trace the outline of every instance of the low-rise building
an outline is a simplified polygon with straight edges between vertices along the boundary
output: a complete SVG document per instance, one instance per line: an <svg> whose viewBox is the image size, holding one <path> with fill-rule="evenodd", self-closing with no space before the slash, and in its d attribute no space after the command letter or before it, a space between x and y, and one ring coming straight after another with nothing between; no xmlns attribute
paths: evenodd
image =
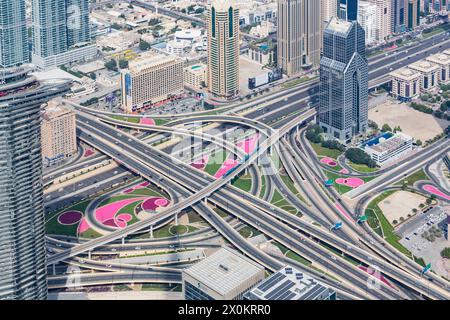
<svg viewBox="0 0 450 320"><path fill-rule="evenodd" d="M207 69L206 65L202 64L198 64L190 66L184 68L183 78L184 76L184 83L188 86L198 89L202 87L207 86Z"/></svg>
<svg viewBox="0 0 450 320"><path fill-rule="evenodd" d="M129 63L128 69L122 70L121 75L122 106L125 111L130 113L138 111L143 108L149 107L157 103L178 95L183 92L183 64L182 60L175 56L168 56L151 51L144 55Z"/></svg>
<svg viewBox="0 0 450 320"><path fill-rule="evenodd" d="M378 137L372 139L365 143L361 146L364 151L371 156L372 160L374 160L378 166L382 166L391 162L405 155L411 151L413 147L413 138L407 135L400 132L395 134L388 132Z"/></svg>
<svg viewBox="0 0 450 320"><path fill-rule="evenodd" d="M421 90L426 91L437 87L439 78L438 79L440 67L435 64L425 60L421 60L416 62L409 65L409 68L418 72L421 74Z"/></svg>
<svg viewBox="0 0 450 320"><path fill-rule="evenodd" d="M32 54L32 62L38 69L42 70L46 70L54 68L60 66L74 63L85 62L95 59L97 56L97 48L96 44L88 44L86 45L72 48L65 52L59 54L53 55L46 57L42 57L33 53Z"/></svg>
<svg viewBox="0 0 450 320"><path fill-rule="evenodd" d="M183 294L186 300L242 300L245 293L263 280L265 276L265 272L264 268L251 260L231 249L224 247L208 257L192 266L183 270L182 276L183 288Z"/></svg>
<svg viewBox="0 0 450 320"><path fill-rule="evenodd" d="M391 92L393 96L399 99L404 99L409 100L416 97L420 95L421 74L418 72L406 67L394 71L390 73L390 75L392 82L392 90Z"/></svg>
<svg viewBox="0 0 450 320"><path fill-rule="evenodd" d="M190 52L192 49L191 43L187 40L171 40L167 42L166 48L166 52L170 54L176 55L181 57L186 54Z"/></svg>
<svg viewBox="0 0 450 320"><path fill-rule="evenodd" d="M426 60L439 66L440 67L440 71L438 74L438 78L440 83L445 84L450 82L450 55L448 55L443 53L440 53L427 57Z"/></svg>
<svg viewBox="0 0 450 320"><path fill-rule="evenodd" d="M273 63L274 61L274 50L271 48L266 44L261 44L263 45L255 46L251 46L248 50L247 55L249 59L262 65L269 65Z"/></svg>
<svg viewBox="0 0 450 320"><path fill-rule="evenodd" d="M244 297L249 300L336 300L336 292L322 283L310 276L290 266L286 266L273 274L247 293Z"/></svg>
<svg viewBox="0 0 450 320"><path fill-rule="evenodd" d="M47 105L42 116L41 132L42 150L42 154L43 160L46 165L50 165L56 163L74 155L77 151L76 130L76 124L75 113L55 100L51 100Z"/></svg>

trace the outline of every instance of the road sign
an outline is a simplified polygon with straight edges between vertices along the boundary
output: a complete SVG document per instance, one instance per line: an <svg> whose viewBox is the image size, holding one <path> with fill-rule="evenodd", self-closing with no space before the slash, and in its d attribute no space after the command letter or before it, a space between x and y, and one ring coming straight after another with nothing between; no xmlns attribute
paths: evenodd
<svg viewBox="0 0 450 320"><path fill-rule="evenodd" d="M337 222L335 225L330 228L330 230L340 230L338 229L342 228L343 223L341 222Z"/></svg>
<svg viewBox="0 0 450 320"><path fill-rule="evenodd" d="M368 218L366 215L363 215L358 218L358 222L361 223L366 222Z"/></svg>
<svg viewBox="0 0 450 320"><path fill-rule="evenodd" d="M427 272L431 269L431 263L428 263L424 268L422 271L422 275L423 274Z"/></svg>

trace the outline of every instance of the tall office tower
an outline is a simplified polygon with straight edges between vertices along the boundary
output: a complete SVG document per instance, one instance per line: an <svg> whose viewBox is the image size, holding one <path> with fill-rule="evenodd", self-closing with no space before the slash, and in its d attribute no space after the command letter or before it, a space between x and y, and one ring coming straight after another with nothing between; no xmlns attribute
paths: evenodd
<svg viewBox="0 0 450 320"><path fill-rule="evenodd" d="M409 0L391 0L391 32L394 33L398 33L405 32L407 27L407 1Z"/></svg>
<svg viewBox="0 0 450 320"><path fill-rule="evenodd" d="M41 57L48 57L66 52L68 48L67 35L67 19L66 2L58 0L32 0L33 39L33 53Z"/></svg>
<svg viewBox="0 0 450 320"><path fill-rule="evenodd" d="M7 68L16 66L28 62L29 58L27 40L26 16L25 9L25 0L0 0L0 68Z"/></svg>
<svg viewBox="0 0 450 320"><path fill-rule="evenodd" d="M343 19L341 20L355 21L357 20L358 2L358 0L338 0L338 4L337 13L338 18Z"/></svg>
<svg viewBox="0 0 450 320"><path fill-rule="evenodd" d="M319 115L319 123L327 135L347 143L351 138L367 129L368 115L368 64L365 54L365 37L363 28L355 21L345 21L334 17L324 31L323 54L320 65L320 84L319 89L320 99L318 111Z"/></svg>
<svg viewBox="0 0 450 320"><path fill-rule="evenodd" d="M321 12L322 16L321 21L326 24L325 25L329 23L332 17L336 17L337 15L337 1L339 0L321 0Z"/></svg>
<svg viewBox="0 0 450 320"><path fill-rule="evenodd" d="M95 43L90 43L89 20L89 0L32 0L33 42L32 62L40 69L48 69L62 65L80 61L89 60L95 58L97 51Z"/></svg>
<svg viewBox="0 0 450 320"><path fill-rule="evenodd" d="M377 8L375 4L365 1L360 1L358 7L358 22L365 31L365 38L366 44L370 44L376 41L377 37L377 22L376 18Z"/></svg>
<svg viewBox="0 0 450 320"><path fill-rule="evenodd" d="M283 72L289 76L298 75L303 69L318 66L320 62L321 38L321 14L320 1L314 0L278 0L278 43L277 48L278 66L282 68Z"/></svg>
<svg viewBox="0 0 450 320"><path fill-rule="evenodd" d="M209 91L216 97L229 99L235 97L239 94L239 56L240 52L239 31L239 11L231 0L213 0L207 14L208 52L208 83Z"/></svg>
<svg viewBox="0 0 450 320"><path fill-rule="evenodd" d="M89 11L89 1L83 0L66 0L67 24L67 35L68 47L72 47L78 44L82 44L90 41Z"/></svg>
<svg viewBox="0 0 450 320"><path fill-rule="evenodd" d="M28 76L28 67L3 70L0 85L0 91L6 94L0 97L0 249L0 300L13 299L46 299L47 293L45 235L45 221L43 203L41 140L41 105L48 100L70 90L67 82L59 81L39 82L32 76Z"/></svg>
<svg viewBox="0 0 450 320"><path fill-rule="evenodd" d="M406 23L407 29L411 30L418 26L420 23L420 0L408 0L407 14L406 19Z"/></svg>
<svg viewBox="0 0 450 320"><path fill-rule="evenodd" d="M376 18L377 22L376 33L376 40L380 42L386 40L391 34L391 12L390 14L391 6L391 0L367 0L369 2L376 5Z"/></svg>

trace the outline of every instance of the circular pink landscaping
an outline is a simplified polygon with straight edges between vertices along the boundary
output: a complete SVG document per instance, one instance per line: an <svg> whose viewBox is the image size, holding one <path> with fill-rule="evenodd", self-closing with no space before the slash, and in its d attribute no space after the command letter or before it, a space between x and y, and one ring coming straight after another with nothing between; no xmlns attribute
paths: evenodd
<svg viewBox="0 0 450 320"><path fill-rule="evenodd" d="M364 184L364 180L363 180L359 178L339 178L334 181L338 184L347 186L352 188L356 188Z"/></svg>
<svg viewBox="0 0 450 320"><path fill-rule="evenodd" d="M155 211L157 208L162 207L166 207L169 203L170 202L166 199L162 198L149 198L142 203L142 209L146 211Z"/></svg>
<svg viewBox="0 0 450 320"><path fill-rule="evenodd" d="M349 174L350 173L349 170L348 170L344 168L340 170L339 173L345 174Z"/></svg>
<svg viewBox="0 0 450 320"><path fill-rule="evenodd" d="M63 225L72 225L78 223L82 219L83 215L81 212L77 211L70 211L62 213L58 217L58 222Z"/></svg>
<svg viewBox="0 0 450 320"><path fill-rule="evenodd" d="M325 157L321 159L320 158L320 162L333 167L337 166L337 162L333 159L329 157Z"/></svg>

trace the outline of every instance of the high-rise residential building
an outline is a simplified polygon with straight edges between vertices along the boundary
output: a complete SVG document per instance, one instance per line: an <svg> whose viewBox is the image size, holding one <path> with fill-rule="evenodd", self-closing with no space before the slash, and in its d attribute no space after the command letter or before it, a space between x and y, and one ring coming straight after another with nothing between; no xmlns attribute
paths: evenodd
<svg viewBox="0 0 450 320"><path fill-rule="evenodd" d="M165 55L154 52L150 52L130 62L128 69L122 70L121 75L122 105L125 111L130 113L138 111L143 108L150 107L156 103L166 100L183 92L183 61L179 58L175 56Z"/></svg>
<svg viewBox="0 0 450 320"><path fill-rule="evenodd" d="M358 5L358 0L338 0L337 17L343 20L353 21L357 21Z"/></svg>
<svg viewBox="0 0 450 320"><path fill-rule="evenodd" d="M57 101L53 100L48 103L42 116L41 132L42 150L42 156L45 164L50 165L63 160L75 154L77 150L76 129L76 117L74 112Z"/></svg>
<svg viewBox="0 0 450 320"><path fill-rule="evenodd" d="M365 31L365 35L366 45L371 44L377 40L377 9L375 4L365 1L359 1L358 10L358 22Z"/></svg>
<svg viewBox="0 0 450 320"><path fill-rule="evenodd" d="M369 2L376 5L376 19L377 23L376 32L376 39L379 43L385 40L391 35L391 0L367 0Z"/></svg>
<svg viewBox="0 0 450 320"><path fill-rule="evenodd" d="M227 247L223 247L203 260L190 267L183 270L182 276L184 296L186 300L242 300L245 294L265 278L265 271L263 267L235 251Z"/></svg>
<svg viewBox="0 0 450 320"><path fill-rule="evenodd" d="M334 17L324 31L323 42L323 54L320 65L320 99L318 111L319 115L319 123L327 135L343 142L348 142L353 137L367 129L368 115L368 64L365 54L365 37L363 28L355 21L345 21Z"/></svg>
<svg viewBox="0 0 450 320"><path fill-rule="evenodd" d="M0 68L7 68L16 66L28 62L29 58L27 38L25 3L25 0L0 0Z"/></svg>
<svg viewBox="0 0 450 320"><path fill-rule="evenodd" d="M321 0L321 13L322 15L321 20L323 23L325 28L328 23L331 19L332 17L336 17L337 15L338 0Z"/></svg>
<svg viewBox="0 0 450 320"><path fill-rule="evenodd" d="M235 97L239 94L239 56L240 52L239 29L239 11L235 3L231 0L213 0L207 12L208 61L208 84L209 92L215 97L229 99Z"/></svg>
<svg viewBox="0 0 450 320"><path fill-rule="evenodd" d="M405 32L407 28L408 0L391 0L391 32L394 33L398 33Z"/></svg>
<svg viewBox="0 0 450 320"><path fill-rule="evenodd" d="M68 47L72 47L78 45L89 42L90 40L89 10L89 1L83 0L66 0L67 20L67 43Z"/></svg>
<svg viewBox="0 0 450 320"><path fill-rule="evenodd" d="M32 0L33 44L32 61L39 69L46 69L65 64L92 59L95 57L97 52L95 44L89 43L90 39L89 14L89 0L68 0L64 1L56 0Z"/></svg>
<svg viewBox="0 0 450 320"><path fill-rule="evenodd" d="M278 67L282 68L283 73L289 76L297 75L305 69L318 66L320 62L321 38L321 14L320 1L314 0L278 0L278 31L277 38L278 43L277 47Z"/></svg>
<svg viewBox="0 0 450 320"><path fill-rule="evenodd" d="M27 76L27 66L15 69L3 70L1 74L0 91L7 94L0 96L0 240L0 300L13 299L46 299L47 293L45 235L45 222L43 202L41 139L41 105L50 99L70 90L68 83L61 81L38 82L33 76Z"/></svg>

